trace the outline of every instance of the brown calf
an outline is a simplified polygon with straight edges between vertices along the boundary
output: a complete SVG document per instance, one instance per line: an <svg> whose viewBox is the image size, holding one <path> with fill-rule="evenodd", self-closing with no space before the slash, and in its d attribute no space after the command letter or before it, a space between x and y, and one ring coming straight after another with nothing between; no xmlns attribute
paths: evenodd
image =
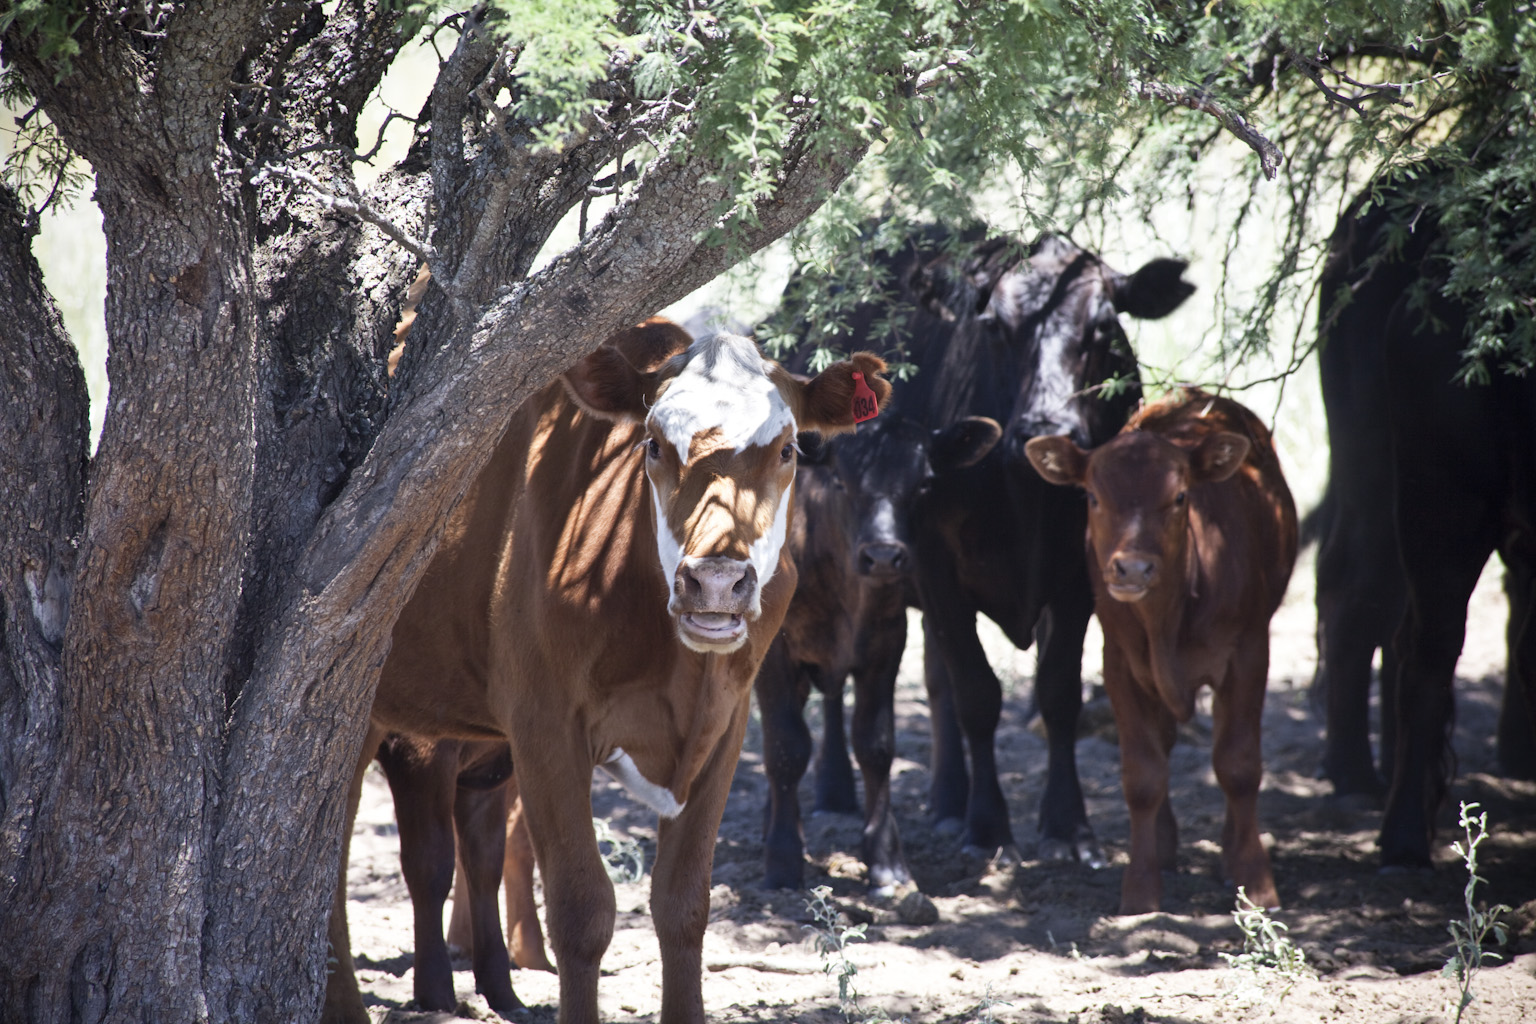
<svg viewBox="0 0 1536 1024"><path fill-rule="evenodd" d="M546 922L559 973L561 1024L596 1022L599 963L612 935L615 901L593 834L589 793L592 770L601 766L662 816L652 880L652 912L662 954L662 1023L699 1024L704 1020L700 975L714 841L749 713L751 681L784 616L797 575L782 546L789 524L797 429L850 430L860 381L882 402L888 392L879 358L862 352L803 382L762 357L748 339L727 335L695 342L669 322L651 321L611 339L519 408L481 475L454 512L440 549L396 626L372 714L377 727L427 738L508 739L546 896Z"/></svg>
<svg viewBox="0 0 1536 1024"><path fill-rule="evenodd" d="M1191 719L1200 687L1214 689L1212 765L1227 802L1222 841L1224 871L1259 906L1279 906L1268 855L1260 841L1256 805L1262 773L1260 734L1269 658L1268 624L1285 592L1297 551L1297 516L1267 429L1251 412L1237 403L1191 390L1140 410L1115 439L1087 453L1065 437L1039 437L1027 443L1028 458L1046 480L1085 488L1089 509L1087 547L1097 612L1105 635L1104 676L1120 734L1122 783L1131 818L1130 863L1123 877L1120 913L1157 911L1163 894L1160 870L1175 865L1178 831L1168 797L1169 756L1178 723Z"/></svg>

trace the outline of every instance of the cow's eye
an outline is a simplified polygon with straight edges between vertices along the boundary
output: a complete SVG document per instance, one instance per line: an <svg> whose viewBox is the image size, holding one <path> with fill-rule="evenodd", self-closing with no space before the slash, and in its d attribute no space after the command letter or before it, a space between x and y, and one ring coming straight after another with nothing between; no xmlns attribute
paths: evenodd
<svg viewBox="0 0 1536 1024"><path fill-rule="evenodd" d="M1091 508L1097 508L1099 503L1095 494L1091 491L1086 491L1086 495L1088 506Z"/></svg>
<svg viewBox="0 0 1536 1024"><path fill-rule="evenodd" d="M1185 491L1179 491L1174 498L1174 504L1178 507L1182 507L1186 505L1187 495Z"/></svg>
<svg viewBox="0 0 1536 1024"><path fill-rule="evenodd" d="M646 453L649 460L658 460L661 455L661 448L658 442L655 438L648 438L646 442Z"/></svg>
<svg viewBox="0 0 1536 1024"><path fill-rule="evenodd" d="M781 450L781 461L787 463L791 461L795 453L799 451L798 446L793 443L786 443Z"/></svg>

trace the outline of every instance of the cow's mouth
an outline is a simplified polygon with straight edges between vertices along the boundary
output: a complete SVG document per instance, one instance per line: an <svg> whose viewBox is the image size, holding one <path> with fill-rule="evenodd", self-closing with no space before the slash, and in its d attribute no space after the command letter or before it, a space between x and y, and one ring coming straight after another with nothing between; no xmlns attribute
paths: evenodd
<svg viewBox="0 0 1536 1024"><path fill-rule="evenodd" d="M1150 589L1144 584L1106 583L1106 587L1111 597L1119 601L1127 603L1134 603L1144 598Z"/></svg>
<svg viewBox="0 0 1536 1024"><path fill-rule="evenodd" d="M691 646L718 648L738 646L745 638L747 629L744 617L738 614L693 612L680 615L679 622L684 640Z"/></svg>

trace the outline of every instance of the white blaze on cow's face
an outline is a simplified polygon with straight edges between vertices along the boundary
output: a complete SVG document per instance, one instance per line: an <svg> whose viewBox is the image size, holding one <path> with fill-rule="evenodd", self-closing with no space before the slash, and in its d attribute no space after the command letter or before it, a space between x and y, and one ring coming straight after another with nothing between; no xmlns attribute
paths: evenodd
<svg viewBox="0 0 1536 1024"><path fill-rule="evenodd" d="M655 509L658 555L672 591L668 606L685 646L707 653L729 653L745 643L750 622L761 616L760 592L775 572L786 535L789 498L794 473L796 420L793 409L775 378L775 366L761 357L750 338L721 335L693 343L681 371L663 386L646 419L645 463Z"/></svg>

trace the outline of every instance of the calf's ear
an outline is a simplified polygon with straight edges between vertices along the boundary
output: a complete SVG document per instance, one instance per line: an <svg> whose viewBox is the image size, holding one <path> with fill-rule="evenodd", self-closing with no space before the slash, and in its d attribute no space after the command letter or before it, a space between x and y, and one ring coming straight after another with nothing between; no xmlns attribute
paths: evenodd
<svg viewBox="0 0 1536 1024"><path fill-rule="evenodd" d="M562 380L574 401L590 414L609 420L643 421L650 405L654 403L657 382L655 373L640 373L618 349L605 344L585 357L562 375Z"/></svg>
<svg viewBox="0 0 1536 1024"><path fill-rule="evenodd" d="M1242 464L1251 447L1250 439L1235 433L1223 431L1208 436L1191 453L1192 474L1195 480L1205 482L1220 482L1232 476Z"/></svg>
<svg viewBox="0 0 1536 1024"><path fill-rule="evenodd" d="M933 431L931 435L929 462L934 472L940 474L972 466L988 454L1002 436L1001 426L989 417L965 417L946 427Z"/></svg>
<svg viewBox="0 0 1536 1024"><path fill-rule="evenodd" d="M892 386L880 375L887 367L882 359L868 352L856 352L847 360L835 362L807 382L802 383L786 373L780 378L782 387L793 397L798 429L819 431L824 434L842 433L853 429L858 419L865 418L856 414L855 397L861 383L872 393L878 408L884 408ZM854 378L856 373L861 375L861 380Z"/></svg>
<svg viewBox="0 0 1536 1024"><path fill-rule="evenodd" d="M1044 436L1030 439L1025 446L1026 455L1034 469L1048 482L1059 485L1082 485L1086 476L1087 454L1067 436Z"/></svg>

